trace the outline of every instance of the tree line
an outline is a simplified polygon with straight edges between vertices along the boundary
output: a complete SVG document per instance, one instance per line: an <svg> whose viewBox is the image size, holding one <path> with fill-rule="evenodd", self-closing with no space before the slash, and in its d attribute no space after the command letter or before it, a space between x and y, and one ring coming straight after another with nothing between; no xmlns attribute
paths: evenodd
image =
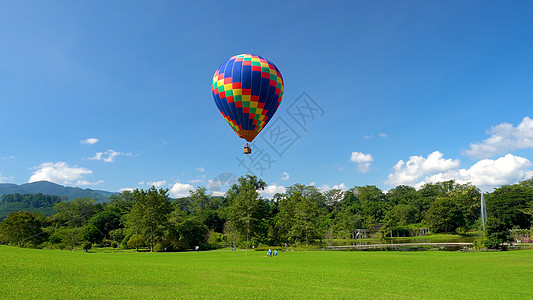
<svg viewBox="0 0 533 300"><path fill-rule="evenodd" d="M409 236L413 229L428 227L432 233L450 232L461 233L481 229L480 212L480 190L472 184L459 184L452 180L443 182L425 184L421 189L401 185L385 192L373 185L357 186L347 191L337 190L322 191L315 186L295 184L270 199L263 198L260 193L266 186L265 182L254 176L247 175L239 178L222 197L211 196L204 186L190 191L189 197L170 199L167 189L152 188L145 190L126 191L111 196L109 202L99 203L88 197L56 202L54 208L56 213L49 217L34 212L22 211L12 213L0 223L0 241L25 247L72 248L82 245L85 249L95 245L138 249L146 246L152 251L183 251L198 246L202 249L216 248L222 245L239 247L289 245L309 245L317 240L330 239L351 239L356 229L373 229L381 238ZM505 242L510 240L509 229L531 229L533 210L533 178L513 185L502 186L486 196L488 218L485 228L485 245L490 248L499 248ZM21 197L7 195L10 202Z"/></svg>
<svg viewBox="0 0 533 300"><path fill-rule="evenodd" d="M14 211L24 211L37 212L49 216L54 215L54 206L61 201L65 201L69 198L53 195L45 195L41 193L33 194L23 194L16 193L12 194L0 195L0 220L4 219L10 213Z"/></svg>

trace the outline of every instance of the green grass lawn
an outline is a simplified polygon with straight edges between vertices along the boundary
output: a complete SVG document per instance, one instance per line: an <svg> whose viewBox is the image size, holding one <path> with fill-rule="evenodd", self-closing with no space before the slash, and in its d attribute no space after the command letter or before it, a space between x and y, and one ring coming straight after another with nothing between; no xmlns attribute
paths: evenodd
<svg viewBox="0 0 533 300"><path fill-rule="evenodd" d="M250 251L224 251L169 253L90 253L53 250L37 250L0 246L0 298L63 298L67 299L94 298L156 298L160 299L185 298L307 299L326 298L434 299L438 298L459 299L533 299L533 250L470 253L430 251L416 252L359 252L337 251L281 252L277 258L265 257L266 252Z"/></svg>

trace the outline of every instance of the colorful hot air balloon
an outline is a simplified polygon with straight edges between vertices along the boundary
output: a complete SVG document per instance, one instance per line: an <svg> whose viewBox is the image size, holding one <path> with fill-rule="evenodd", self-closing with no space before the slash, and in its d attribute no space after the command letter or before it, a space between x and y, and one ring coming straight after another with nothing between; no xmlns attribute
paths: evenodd
<svg viewBox="0 0 533 300"><path fill-rule="evenodd" d="M281 102L284 90L283 78L277 67L271 62L261 56L250 54L241 54L232 57L220 66L213 75L212 92L216 105L223 116L239 137L251 142L273 117Z"/></svg>

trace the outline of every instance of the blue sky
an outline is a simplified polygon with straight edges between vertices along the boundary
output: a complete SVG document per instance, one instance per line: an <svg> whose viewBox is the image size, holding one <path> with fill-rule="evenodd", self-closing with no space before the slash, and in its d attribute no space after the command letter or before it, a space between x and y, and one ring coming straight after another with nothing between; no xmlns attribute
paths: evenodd
<svg viewBox="0 0 533 300"><path fill-rule="evenodd" d="M215 193L222 191L215 183L251 171L269 184L265 197L295 183L312 184L323 189L376 185L385 191L401 183L418 187L427 182L452 179L473 183L485 190L533 177L533 50L533 3L526 1L503 2L499 1L347 1L332 2L240 1L235 2L117 1L110 3L87 1L13 1L0 3L0 182L20 184L43 179L65 185L113 191L129 188L148 188L151 184L170 189L173 196L185 196L188 190L203 185ZM274 62L284 76L285 94L276 116L255 141L253 156L242 155L243 144L219 113L211 95L212 75L221 63L237 53L256 53ZM285 132L285 143L281 145L273 131ZM307 115L294 115L299 110Z"/></svg>

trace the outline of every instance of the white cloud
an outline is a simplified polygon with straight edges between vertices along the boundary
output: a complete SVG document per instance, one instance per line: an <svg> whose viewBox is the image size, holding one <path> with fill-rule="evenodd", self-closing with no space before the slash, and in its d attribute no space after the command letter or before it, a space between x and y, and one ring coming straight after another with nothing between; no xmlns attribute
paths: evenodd
<svg viewBox="0 0 533 300"><path fill-rule="evenodd" d="M226 193L221 191L213 191L211 195L215 197L224 196L226 195Z"/></svg>
<svg viewBox="0 0 533 300"><path fill-rule="evenodd" d="M368 135L364 135L364 139L367 140L373 139L374 137L374 135L372 134ZM382 138L386 138L388 135L385 133L378 133L378 136Z"/></svg>
<svg viewBox="0 0 533 300"><path fill-rule="evenodd" d="M159 181L149 181L145 183L150 186L161 187L166 184L166 180L163 180Z"/></svg>
<svg viewBox="0 0 533 300"><path fill-rule="evenodd" d="M371 164L374 160L371 154L366 154L359 152L352 152L351 157L351 161L357 164L357 167L360 172L364 173L368 172L369 169Z"/></svg>
<svg viewBox="0 0 533 300"><path fill-rule="evenodd" d="M343 190L345 190L344 191L348 189L346 185L344 183L340 183L342 184L335 185L332 187L328 186L330 185L325 184L319 187L320 190L324 192L327 191L334 189Z"/></svg>
<svg viewBox="0 0 533 300"><path fill-rule="evenodd" d="M2 176L1 171L0 173L0 183L4 183L6 179L7 180L10 178Z"/></svg>
<svg viewBox="0 0 533 300"><path fill-rule="evenodd" d="M193 186L189 184L185 184L178 182L173 185L174 186L170 189L169 193L171 196L176 198L185 197L190 195L189 191L194 189L194 187Z"/></svg>
<svg viewBox="0 0 533 300"><path fill-rule="evenodd" d="M459 183L465 183L469 182L481 188L485 189L499 186L507 184L513 184L519 181L528 179L533 176L532 172L527 169L533 165L528 159L508 154L495 160L489 159L481 160L468 169L457 169L442 173L432 175L424 179L424 182L436 182L454 179Z"/></svg>
<svg viewBox="0 0 533 300"><path fill-rule="evenodd" d="M70 166L64 162L59 162L55 163L51 162L46 162L37 167L34 167L35 171L28 181L29 182L43 181L43 180L52 182L63 185L72 184L73 182L80 183L84 183L86 182L83 177L87 175L92 174L91 170L85 168L74 166Z"/></svg>
<svg viewBox="0 0 533 300"><path fill-rule="evenodd" d="M288 180L290 176L288 172L283 172L281 179L282 180Z"/></svg>
<svg viewBox="0 0 533 300"><path fill-rule="evenodd" d="M219 191L223 184L221 181L217 180L208 180L207 188L208 190Z"/></svg>
<svg viewBox="0 0 533 300"><path fill-rule="evenodd" d="M100 184L104 182L104 180L100 180L95 182L90 182L86 180L80 180L76 181L75 185L79 186L96 185Z"/></svg>
<svg viewBox="0 0 533 300"><path fill-rule="evenodd" d="M533 171L527 169L533 166L528 159L508 154L495 160L489 159L480 160L468 169L459 169L460 160L444 159L442 153L436 151L429 155L427 159L419 156L414 156L406 163L400 160L393 168L394 172L389 175L386 183L390 185L409 185L418 188L422 187L425 183L432 183L450 180L454 180L458 183L463 184L469 182L485 191L489 191L493 188L507 184L513 184L519 181L528 179L533 177Z"/></svg>
<svg viewBox="0 0 533 300"><path fill-rule="evenodd" d="M342 183L338 185L334 185L333 188L333 189L346 190L349 188L343 183Z"/></svg>
<svg viewBox="0 0 533 300"><path fill-rule="evenodd" d="M415 185L424 175L432 175L440 172L444 172L456 168L460 165L460 160L444 159L443 154L438 151L434 152L429 154L427 158L420 156L411 156L407 162L401 160L393 167L394 173L389 174L385 184L394 185Z"/></svg>
<svg viewBox="0 0 533 300"><path fill-rule="evenodd" d="M283 186L282 185L270 184L264 190L260 191L260 193L263 197L268 198L272 198L275 194L280 193L284 193L286 192L286 188Z"/></svg>
<svg viewBox="0 0 533 300"><path fill-rule="evenodd" d="M341 184L335 185L332 187L326 184L321 185L318 189L324 192L334 189L346 191L348 189L346 185L343 183L339 183Z"/></svg>
<svg viewBox="0 0 533 300"><path fill-rule="evenodd" d="M94 157L90 157L86 159L93 160L102 160L105 162L112 162L114 161L116 157L124 155L129 156L133 155L130 153L117 152L117 151L110 149L110 150L103 152L97 152Z"/></svg>
<svg viewBox="0 0 533 300"><path fill-rule="evenodd" d="M508 153L510 151L518 149L533 148L533 119L526 116L517 127L513 127L513 125L508 123L502 123L492 127L487 133L492 135L490 137L482 142L474 143L470 144L470 149L464 151L464 154L470 156L480 158L488 158L498 154Z"/></svg>
<svg viewBox="0 0 533 300"><path fill-rule="evenodd" d="M96 143L99 142L99 139L95 138L87 138L89 139L81 140L80 143L83 144L91 144L91 145Z"/></svg>
<svg viewBox="0 0 533 300"><path fill-rule="evenodd" d="M132 188L122 188L118 190L120 191L118 192L129 191L130 191L130 192L136 189Z"/></svg>
<svg viewBox="0 0 533 300"><path fill-rule="evenodd" d="M195 170L199 172L203 172L206 170L204 168L200 167Z"/></svg>
<svg viewBox="0 0 533 300"><path fill-rule="evenodd" d="M201 183L205 180L201 179L193 179L195 180L190 180L189 183Z"/></svg>

